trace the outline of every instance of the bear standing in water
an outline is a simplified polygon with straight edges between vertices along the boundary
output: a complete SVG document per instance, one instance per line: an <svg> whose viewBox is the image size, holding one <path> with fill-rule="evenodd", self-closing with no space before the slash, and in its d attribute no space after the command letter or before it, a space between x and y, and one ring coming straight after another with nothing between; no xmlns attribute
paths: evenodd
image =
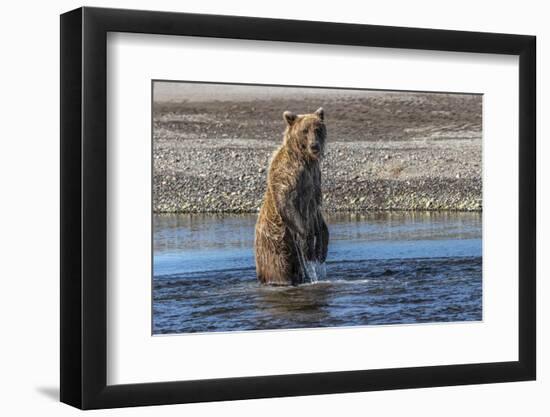
<svg viewBox="0 0 550 417"><path fill-rule="evenodd" d="M324 264L327 253L329 233L321 212L322 201L320 160L323 155L326 138L326 128L324 122L324 112L321 107L314 114L297 115L287 111L282 115L287 124L282 145L274 152L268 172L267 188L256 225L255 238L255 254L257 278L261 283L273 285L294 285L315 281L324 274Z"/></svg>

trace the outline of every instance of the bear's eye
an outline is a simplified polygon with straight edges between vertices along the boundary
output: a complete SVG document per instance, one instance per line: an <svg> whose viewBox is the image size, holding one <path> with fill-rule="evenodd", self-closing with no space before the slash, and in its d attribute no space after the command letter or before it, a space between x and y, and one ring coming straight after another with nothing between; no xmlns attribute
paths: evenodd
<svg viewBox="0 0 550 417"><path fill-rule="evenodd" d="M308 132L308 129L306 128L304 129L303 129L302 133L305 134L309 133Z"/></svg>

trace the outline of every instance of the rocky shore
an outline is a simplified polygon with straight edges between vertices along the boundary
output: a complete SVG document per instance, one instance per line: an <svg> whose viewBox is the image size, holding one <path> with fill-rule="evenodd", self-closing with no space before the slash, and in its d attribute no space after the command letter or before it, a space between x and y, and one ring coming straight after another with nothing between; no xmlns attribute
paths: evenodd
<svg viewBox="0 0 550 417"><path fill-rule="evenodd" d="M255 212L259 209L265 189L269 158L280 143L284 127L281 115L284 110L308 111L323 105L327 113L328 148L322 163L324 206L325 211L396 210L437 210L482 211L481 114L481 97L470 95L392 93L394 94L350 95L312 100L308 98L289 100L277 98L271 100L155 102L153 118L153 210L157 213L234 213Z"/></svg>

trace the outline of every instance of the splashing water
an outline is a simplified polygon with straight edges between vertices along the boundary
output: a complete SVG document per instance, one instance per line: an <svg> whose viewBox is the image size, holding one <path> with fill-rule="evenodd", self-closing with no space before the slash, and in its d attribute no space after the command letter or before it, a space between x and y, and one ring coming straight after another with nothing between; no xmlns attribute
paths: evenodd
<svg viewBox="0 0 550 417"><path fill-rule="evenodd" d="M303 283L316 283L326 278L326 266L324 262L315 261L307 260L303 248L306 245L298 239L294 238L293 239L296 251L300 265L300 270ZM316 248L317 246L317 238L315 235L313 238L313 247ZM318 230L320 230L319 223L318 225Z"/></svg>
<svg viewBox="0 0 550 417"><path fill-rule="evenodd" d="M324 264L316 261L311 261L307 260L301 246L295 241L294 241L297 254L299 259L301 275L303 283L315 283L322 279L326 278L326 268ZM315 237L314 239L314 246L315 244Z"/></svg>
<svg viewBox="0 0 550 417"><path fill-rule="evenodd" d="M323 263L312 261L306 261L304 266L306 271L306 276L309 277L309 282L316 283L320 281L326 279L326 267L325 263Z"/></svg>

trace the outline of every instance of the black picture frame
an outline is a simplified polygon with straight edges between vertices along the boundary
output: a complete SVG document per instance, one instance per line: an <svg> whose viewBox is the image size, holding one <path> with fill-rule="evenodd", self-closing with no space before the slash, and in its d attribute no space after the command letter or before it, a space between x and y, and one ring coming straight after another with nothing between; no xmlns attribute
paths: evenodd
<svg viewBox="0 0 550 417"><path fill-rule="evenodd" d="M82 409L89 409L289 396L533 380L536 376L536 135L535 127L536 87L536 38L531 36L288 20L162 12L93 8L83 7L61 15L61 304L60 312L61 328L61 401ZM247 377L107 386L107 314L106 310L107 288L107 182L106 41L108 32L122 32L328 44L517 55L519 59L519 323L519 361L403 368Z"/></svg>

